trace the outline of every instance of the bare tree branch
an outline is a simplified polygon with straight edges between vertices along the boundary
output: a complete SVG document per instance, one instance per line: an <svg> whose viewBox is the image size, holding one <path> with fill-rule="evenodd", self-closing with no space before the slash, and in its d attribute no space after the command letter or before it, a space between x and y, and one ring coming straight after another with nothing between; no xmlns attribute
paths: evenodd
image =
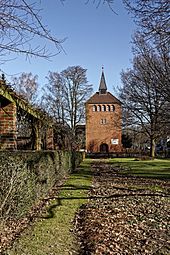
<svg viewBox="0 0 170 255"><path fill-rule="evenodd" d="M0 0L0 57L5 56L11 52L19 54L23 54L27 57L33 56L35 57L46 58L48 59L53 56L57 54L63 50L62 45L63 40L60 40L53 36L48 28L43 24L42 19L40 15L40 2L36 1L33 3L29 3L25 0ZM49 52L45 45L49 42L54 45L56 49L54 53ZM39 39L40 45L33 46L35 39Z"/></svg>
<svg viewBox="0 0 170 255"><path fill-rule="evenodd" d="M155 157L154 156L155 146L155 142L162 137L166 137L168 130L169 130L168 125L169 115L170 101L168 101L167 89L170 85L169 74L169 69L166 73L166 66L170 64L170 61L166 50L160 54L156 49L152 49L143 39L138 36L135 39L135 44L136 54L133 61L133 68L126 71L127 72L122 72L122 77L123 87L120 91L121 100L123 103L124 107L128 114L129 118L129 124L127 119L125 123L135 127L138 125L139 129L144 131L150 141L151 145L151 156ZM166 63L164 60L166 57Z"/></svg>
<svg viewBox="0 0 170 255"><path fill-rule="evenodd" d="M158 44L169 44L170 40L170 6L169 1L165 0L159 0L155 1L151 0L132 0L134 1L128 0L123 0L124 3L129 12L133 14L134 19L139 27L142 31L147 39L152 40Z"/></svg>

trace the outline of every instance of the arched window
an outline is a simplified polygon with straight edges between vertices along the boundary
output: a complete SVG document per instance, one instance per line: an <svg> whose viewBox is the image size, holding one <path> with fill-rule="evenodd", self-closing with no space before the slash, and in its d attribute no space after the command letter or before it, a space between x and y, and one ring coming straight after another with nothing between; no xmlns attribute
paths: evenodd
<svg viewBox="0 0 170 255"><path fill-rule="evenodd" d="M104 105L102 105L102 111L106 111L106 106Z"/></svg>
<svg viewBox="0 0 170 255"><path fill-rule="evenodd" d="M97 107L97 111L101 111L101 106L99 104Z"/></svg>
<svg viewBox="0 0 170 255"><path fill-rule="evenodd" d="M93 112L97 111L97 106L95 105L93 105Z"/></svg>
<svg viewBox="0 0 170 255"><path fill-rule="evenodd" d="M107 105L107 111L110 112L110 105Z"/></svg>
<svg viewBox="0 0 170 255"><path fill-rule="evenodd" d="M111 111L114 111L115 110L115 106L113 105L111 105Z"/></svg>

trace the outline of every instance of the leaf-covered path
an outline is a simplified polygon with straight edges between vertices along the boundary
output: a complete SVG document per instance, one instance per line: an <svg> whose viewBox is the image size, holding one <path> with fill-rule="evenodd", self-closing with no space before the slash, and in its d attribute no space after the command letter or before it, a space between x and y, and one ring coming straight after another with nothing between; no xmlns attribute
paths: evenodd
<svg viewBox="0 0 170 255"><path fill-rule="evenodd" d="M3 255L72 255L79 254L79 247L75 235L73 231L73 222L75 214L78 209L82 204L87 202L87 193L90 188L91 184L91 173L89 170L89 165L88 161L81 163L81 166L77 170L77 171L70 175L65 184L60 186L61 187L56 186L53 193L53 197L49 198L49 202L37 219L19 238L14 244L12 248L3 253ZM57 194L60 189L59 195Z"/></svg>
<svg viewBox="0 0 170 255"><path fill-rule="evenodd" d="M92 165L93 175L93 186L89 195L90 199L89 203L83 205L76 217L76 230L78 234L82 250L81 254L106 255L112 254L123 255L139 255L152 254L159 255L164 254L169 255L170 245L170 230L168 225L169 223L170 203L168 193L169 189L167 181L141 178L122 175L113 167L111 165L99 162Z"/></svg>

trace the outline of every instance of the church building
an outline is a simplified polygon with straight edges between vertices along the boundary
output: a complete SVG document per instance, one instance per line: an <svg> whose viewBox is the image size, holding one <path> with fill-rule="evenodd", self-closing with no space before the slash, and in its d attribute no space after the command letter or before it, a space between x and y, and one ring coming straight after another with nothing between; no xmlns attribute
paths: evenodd
<svg viewBox="0 0 170 255"><path fill-rule="evenodd" d="M122 138L122 115L121 102L117 98L107 91L106 81L105 80L104 72L103 69L99 86L99 91L94 94L86 103L86 151L90 153L109 153L120 152L122 149L121 136Z"/></svg>

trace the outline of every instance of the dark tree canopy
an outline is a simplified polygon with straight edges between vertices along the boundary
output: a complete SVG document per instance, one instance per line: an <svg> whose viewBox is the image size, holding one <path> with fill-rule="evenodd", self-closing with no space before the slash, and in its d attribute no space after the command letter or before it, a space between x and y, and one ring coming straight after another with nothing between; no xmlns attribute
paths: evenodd
<svg viewBox="0 0 170 255"><path fill-rule="evenodd" d="M122 143L124 148L131 148L132 144L132 137L131 139L130 135L126 134L123 134L122 137Z"/></svg>

